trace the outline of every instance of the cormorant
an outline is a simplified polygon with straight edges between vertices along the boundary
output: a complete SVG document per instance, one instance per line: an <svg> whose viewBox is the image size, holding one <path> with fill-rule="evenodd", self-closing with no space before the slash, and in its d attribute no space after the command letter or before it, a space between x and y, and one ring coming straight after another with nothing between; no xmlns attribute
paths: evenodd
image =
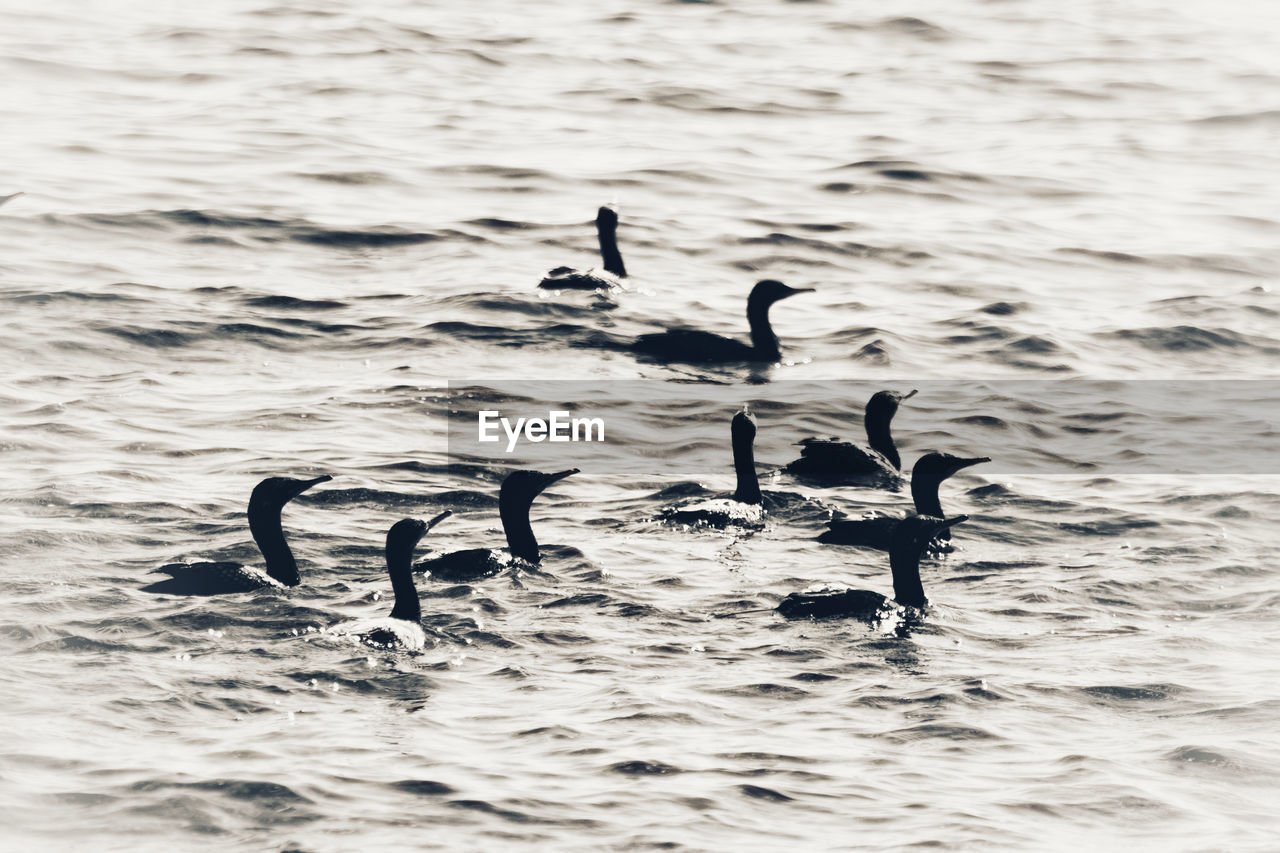
<svg viewBox="0 0 1280 853"><path fill-rule="evenodd" d="M533 567L540 562L540 552L530 524L529 512L534 499L548 486L579 471L575 468L555 473L521 470L513 472L505 478L500 488L499 511L508 546L505 550L481 548L452 552L417 563L413 568L416 572L429 572L434 578L450 582L467 582L494 575L519 562Z"/></svg>
<svg viewBox="0 0 1280 853"><path fill-rule="evenodd" d="M940 483L964 468L991 461L989 457L961 458L950 454L931 452L921 457L912 469L911 490L916 515L946 518L940 505L939 490ZM828 530L816 537L820 543L854 545L888 550L893 529L900 519L893 517L875 517L869 518L828 521ZM950 530L944 528L936 538L944 543L950 541Z"/></svg>
<svg viewBox="0 0 1280 853"><path fill-rule="evenodd" d="M915 389L904 395L885 389L873 395L865 406L864 424L870 449L865 449L848 442L841 442L834 439L807 438L801 441L802 453L800 458L789 463L786 468L789 473L815 479L837 479L852 476L877 474L897 477L901 468L900 456L890 433L891 422L898 410L900 403L916 394Z"/></svg>
<svg viewBox="0 0 1280 853"><path fill-rule="evenodd" d="M776 610L788 619L851 617L874 623L893 613L898 606L922 610L927 604L919 573L919 559L925 547L943 530L969 519L962 515L949 519L927 516L910 516L898 522L893 531L889 552L894 591L893 600L870 590L826 589L790 594L779 603Z"/></svg>
<svg viewBox="0 0 1280 853"><path fill-rule="evenodd" d="M394 594L394 606L388 618L356 623L350 626L340 626L337 632L356 635L364 642L377 646L421 650L426 644L426 635L421 622L421 608L413 577L412 555L414 550L423 536L439 522L453 514L446 510L429 521L411 518L402 519L389 529L386 540L386 562Z"/></svg>
<svg viewBox="0 0 1280 853"><path fill-rule="evenodd" d="M799 293L813 292L813 288L793 288L774 280L762 280L754 286L748 298L747 311L751 340L750 344L704 331L687 329L670 329L664 332L645 334L638 337L632 345L632 350L661 361L701 363L748 362L752 361L777 362L781 356L779 341L772 329L769 319L769 309L775 302Z"/></svg>
<svg viewBox="0 0 1280 853"><path fill-rule="evenodd" d="M621 282L627 275L616 241L618 214L609 207L600 207L595 221L604 270L603 274L594 270L581 271L570 267L558 267L548 272L539 284L540 288L561 290L566 289L589 290L621 288Z"/></svg>
<svg viewBox="0 0 1280 853"><path fill-rule="evenodd" d="M732 497L710 499L672 508L663 513L662 518L679 523L715 527L737 526L762 527L764 513L760 488L754 462L753 444L757 429L751 415L744 411L736 414L731 422L731 437L737 485Z"/></svg>
<svg viewBox="0 0 1280 853"><path fill-rule="evenodd" d="M284 537L280 515L285 504L311 487L333 479L328 474L308 480L279 477L266 478L256 486L251 495L247 514L251 533L264 558L265 570L232 562L209 562L168 564L152 571L169 575L169 579L153 583L141 588L146 592L185 595L211 595L252 590L265 587L281 590L299 585L300 577L294 557Z"/></svg>

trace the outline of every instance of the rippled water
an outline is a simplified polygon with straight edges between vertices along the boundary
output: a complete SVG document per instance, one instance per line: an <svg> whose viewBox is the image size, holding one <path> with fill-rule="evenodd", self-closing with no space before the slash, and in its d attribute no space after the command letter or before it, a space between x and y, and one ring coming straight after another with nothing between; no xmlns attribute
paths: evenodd
<svg viewBox="0 0 1280 853"><path fill-rule="evenodd" d="M680 429L725 423L731 411L711 402L631 429L656 457L648 475L585 463L534 505L546 571L503 576L469 587L419 584L439 644L419 655L366 650L307 629L386 611L381 539L393 520L454 509L428 543L451 550L495 541L499 466L449 466L446 382L566 378L709 381L739 385L759 416L758 462L777 469L814 430L856 434L862 399L804 415L766 405L777 380L1274 378L1277 354L1279 13L1262 3L923 2L892 8L849 3L364 4L247 0L189 6L78 1L0 11L1 195L23 191L0 208L0 444L7 480L0 507L1 846L14 849L901 849L1274 849L1280 707L1274 520L1280 509L1277 475L1135 476L1104 467L1076 477L971 468L942 487L947 510L971 514L957 552L923 567L933 606L923 627L901 635L848 622L788 623L769 613L717 619L822 580L889 590L882 555L813 543L829 509L901 508L904 492L811 488L775 475L765 488L815 499L751 536L671 528L651 519L675 498L728 488L731 471L683 468ZM181 557L257 558L242 521L248 490L265 475L334 475L285 511L305 582L295 593L177 599L140 593L151 568ZM765 276L818 290L775 307L785 363L763 370L639 363L619 343L674 322L742 335L745 291ZM978 407L949 411L923 394L897 431L907 464L927 448L998 457L1010 440ZM631 289L612 296L539 293L533 285L552 266L594 262L593 210L616 201ZM1260 383L1247 434L1274 436L1269 384ZM1199 452L1171 422L1157 452ZM1067 408L1049 393L1033 402L1057 422Z"/></svg>

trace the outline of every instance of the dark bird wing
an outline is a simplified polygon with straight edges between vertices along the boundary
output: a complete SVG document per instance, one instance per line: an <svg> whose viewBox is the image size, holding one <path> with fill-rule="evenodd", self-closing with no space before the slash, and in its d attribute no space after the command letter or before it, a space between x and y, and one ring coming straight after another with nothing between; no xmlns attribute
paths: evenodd
<svg viewBox="0 0 1280 853"><path fill-rule="evenodd" d="M893 528L902 519L891 517L876 517L878 518L842 520L828 522L828 530L816 537L821 543L861 546L888 551Z"/></svg>
<svg viewBox="0 0 1280 853"><path fill-rule="evenodd" d="M143 592L177 595L212 595L250 591L265 587L277 587L281 586L260 570L233 562L199 562L168 564L150 572L168 575L170 579L158 581L141 588Z"/></svg>
<svg viewBox="0 0 1280 853"><path fill-rule="evenodd" d="M621 281L610 273L591 270L582 271L567 267L559 267L550 271L539 283L539 288L557 290L611 290L624 289Z"/></svg>
<svg viewBox="0 0 1280 853"><path fill-rule="evenodd" d="M786 468L789 473L814 478L834 478L865 475L897 476L895 470L878 452L847 442L812 438L801 441L802 449L800 458L789 463Z"/></svg>
<svg viewBox="0 0 1280 853"><path fill-rule="evenodd" d="M764 527L764 512L761 504L748 504L722 497L669 508L663 511L659 516L663 521L691 526L721 529L736 527L759 529Z"/></svg>
<svg viewBox="0 0 1280 853"><path fill-rule="evenodd" d="M884 595L872 591L845 589L795 593L790 594L779 603L777 611L787 619L857 618L866 621L878 621L892 606Z"/></svg>
<svg viewBox="0 0 1280 853"><path fill-rule="evenodd" d="M700 330L672 329L664 332L640 335L631 347L634 351L662 360L690 363L707 363L754 360L755 356L754 350L748 345L740 341Z"/></svg>
<svg viewBox="0 0 1280 853"><path fill-rule="evenodd" d="M444 581L462 583L494 576L513 564L513 559L505 552L495 552L491 549L480 548L452 552L413 564L414 572L427 572L434 578Z"/></svg>

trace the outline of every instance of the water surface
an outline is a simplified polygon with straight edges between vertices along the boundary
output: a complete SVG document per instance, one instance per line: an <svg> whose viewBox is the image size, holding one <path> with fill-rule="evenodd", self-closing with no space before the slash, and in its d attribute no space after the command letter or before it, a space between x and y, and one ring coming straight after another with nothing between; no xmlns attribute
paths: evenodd
<svg viewBox="0 0 1280 853"><path fill-rule="evenodd" d="M419 656L361 649L312 630L389 608L380 541L396 518L456 511L427 541L453 549L496 542L498 466L448 466L445 413L448 381L587 378L731 382L756 402L779 380L1274 379L1277 352L1277 13L1259 4L921 2L893 9L840 2L497 4L231 2L182 7L78 1L0 11L2 194L25 192L0 209L0 450L7 474L0 514L0 798L4 846L15 849L678 849L1272 849L1277 829L1277 682L1276 474L1137 474L1106 467L1072 475L972 468L943 486L947 510L972 515L957 552L923 569L934 605L924 626L902 635L853 623L786 623L771 614L715 619L823 580L889 591L881 555L815 545L824 509L792 514L754 535L672 529L651 519L676 498L730 488L731 470L687 467L669 435L728 421L718 401L628 427L660 453L648 474L589 465L538 500L533 521L548 554L543 569L460 588L422 582L423 607L441 642ZM296 592L184 600L141 594L151 568L182 557L257 558L242 521L248 490L268 474L334 475L284 516L306 580ZM641 363L615 344L675 322L744 335L743 298L766 276L818 290L775 308L785 363L752 372ZM932 448L997 457L1007 441L979 408L948 410L922 395L898 422L905 459ZM593 214L616 201L631 289L611 297L538 293L545 269L594 262ZM814 431L857 435L862 399L834 399L822 413L757 408L761 467L781 467ZM813 488L778 477L765 484L850 511L903 508L906 493ZM1150 453L1198 453L1173 423ZM1070 405L1049 395L1034 402L1060 423Z"/></svg>

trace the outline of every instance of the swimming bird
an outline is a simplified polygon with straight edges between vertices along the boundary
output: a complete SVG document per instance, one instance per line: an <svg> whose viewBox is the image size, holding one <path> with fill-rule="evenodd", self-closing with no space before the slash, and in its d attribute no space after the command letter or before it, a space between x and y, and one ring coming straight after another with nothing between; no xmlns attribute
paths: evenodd
<svg viewBox="0 0 1280 853"><path fill-rule="evenodd" d="M916 515L946 518L940 505L939 487L942 482L964 468L991 461L989 457L963 458L944 453L932 452L921 457L912 469L911 491ZM853 545L888 550L893 529L900 519L888 516L869 518L828 521L828 529L817 537L818 541L827 544ZM950 530L944 528L936 538L942 542L950 541Z"/></svg>
<svg viewBox="0 0 1280 853"><path fill-rule="evenodd" d="M793 288L775 280L762 280L754 286L748 298L747 315L750 330L751 344L700 330L674 329L639 336L632 345L632 350L658 360L691 363L759 362L777 362L781 357L779 341L773 331L769 318L770 307L776 302L799 293L813 292L813 288Z"/></svg>
<svg viewBox="0 0 1280 853"><path fill-rule="evenodd" d="M628 276L617 245L616 234L619 215L610 207L599 207L595 222L604 269L603 274L594 270L580 271L570 267L558 267L549 271L539 284L540 288L561 290L567 289L590 290L620 288L622 279Z"/></svg>
<svg viewBox="0 0 1280 853"><path fill-rule="evenodd" d="M388 618L356 623L349 626L339 626L338 632L357 636L365 643L382 647L395 647L410 650L421 650L426 644L426 634L421 623L421 607L413 577L412 555L414 550L423 536L438 523L451 515L452 511L446 511L427 521L411 518L402 519L389 529L386 540L386 561L394 595L394 606Z"/></svg>
<svg viewBox="0 0 1280 853"><path fill-rule="evenodd" d="M169 579L149 584L141 589L145 592L184 595L212 595L266 588L281 590L299 585L300 577L294 557L285 539L280 516L284 505L315 485L330 481L332 476L323 475L309 480L280 477L267 478L256 486L251 495L247 512L250 531L264 558L265 570L232 562L208 562L168 564L152 571L169 575Z"/></svg>
<svg viewBox="0 0 1280 853"><path fill-rule="evenodd" d="M969 519L962 515L949 519L927 516L911 516L898 522L893 531L889 552L894 592L893 599L869 590L825 589L789 594L775 609L787 619L853 617L869 622L878 622L895 611L897 606L922 610L927 604L919 573L920 555L931 540L943 530Z"/></svg>
<svg viewBox="0 0 1280 853"><path fill-rule="evenodd" d="M686 524L723 528L730 525L753 527L762 526L764 513L762 496L755 467L753 445L757 430L753 417L744 411L736 414L731 422L731 437L735 471L737 480L736 489L732 496L700 501L667 510L662 516L665 520Z"/></svg>
<svg viewBox="0 0 1280 853"><path fill-rule="evenodd" d="M863 448L848 442L841 442L834 439L807 438L801 441L801 457L788 464L785 470L792 474L815 479L837 479L853 476L870 475L897 476L901 468L901 459L890 432L891 423L902 401L914 396L918 391L913 390L904 395L894 391L884 390L874 394L866 404L864 422L870 448Z"/></svg>
<svg viewBox="0 0 1280 853"><path fill-rule="evenodd" d="M481 548L453 552L417 563L413 568L416 572L429 572L433 578L451 582L467 582L494 575L514 565L536 566L541 558L538 545L532 530L529 514L533 500L553 483L580 471L575 468L554 473L523 470L513 472L505 478L500 488L499 511L508 546L505 550Z"/></svg>

